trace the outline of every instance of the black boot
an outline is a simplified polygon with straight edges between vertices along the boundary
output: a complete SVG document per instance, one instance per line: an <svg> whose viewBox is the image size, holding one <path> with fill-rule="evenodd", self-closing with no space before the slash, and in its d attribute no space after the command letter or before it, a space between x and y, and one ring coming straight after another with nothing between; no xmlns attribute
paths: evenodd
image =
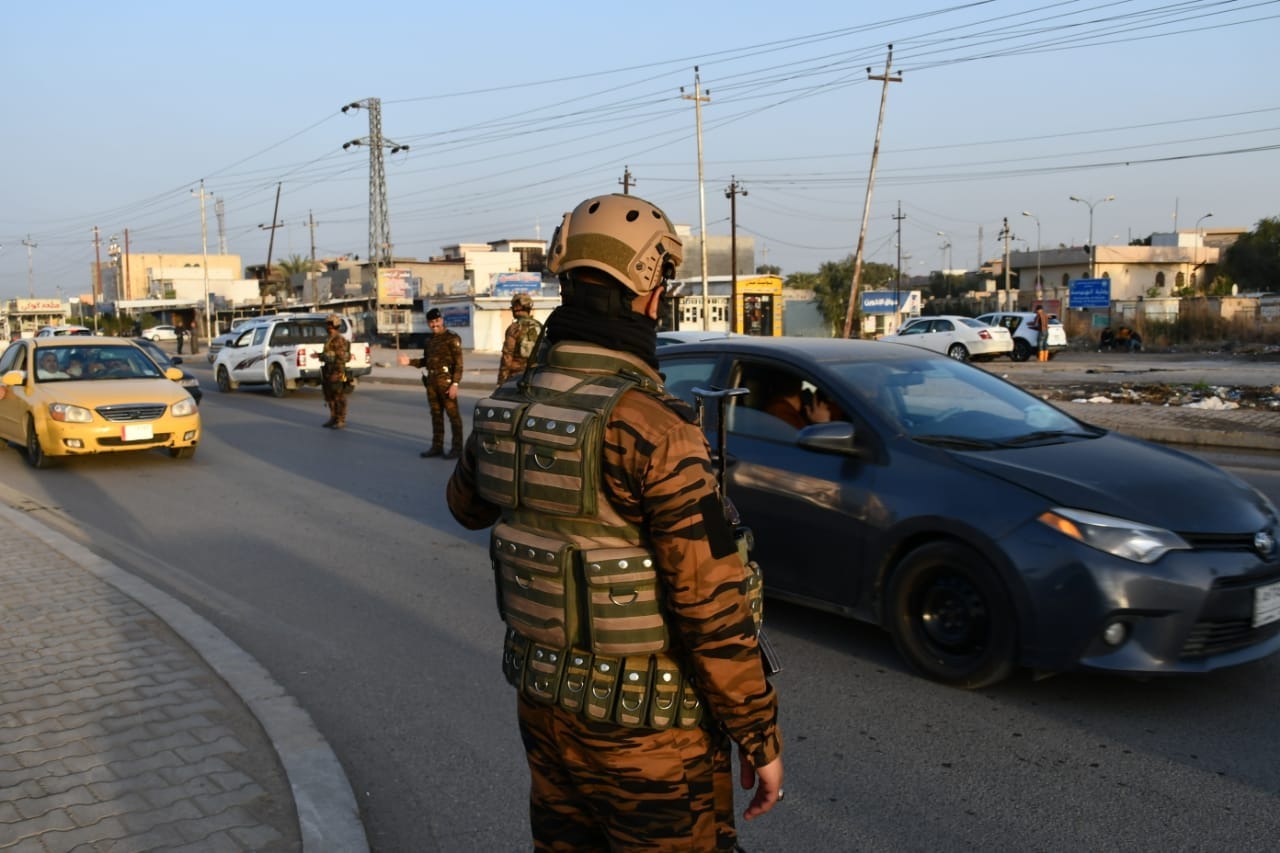
<svg viewBox="0 0 1280 853"><path fill-rule="evenodd" d="M425 458L439 457L443 455L443 451L442 447L434 446L427 450L419 453L420 457Z"/></svg>

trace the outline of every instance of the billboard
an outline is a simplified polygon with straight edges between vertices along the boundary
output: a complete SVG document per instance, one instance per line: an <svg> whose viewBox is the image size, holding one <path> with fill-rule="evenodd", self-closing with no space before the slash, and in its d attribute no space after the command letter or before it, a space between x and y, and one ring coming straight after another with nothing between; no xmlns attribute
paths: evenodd
<svg viewBox="0 0 1280 853"><path fill-rule="evenodd" d="M411 270L391 268L377 269L377 296L379 304L388 305L407 305L412 303L417 296L421 280L411 275Z"/></svg>
<svg viewBox="0 0 1280 853"><path fill-rule="evenodd" d="M492 274L491 294L495 296L509 296L523 292L532 295L539 295L543 283L541 273L535 272L505 272Z"/></svg>
<svg viewBox="0 0 1280 853"><path fill-rule="evenodd" d="M1069 304L1071 309L1092 308L1110 308L1110 278L1100 279L1082 279L1071 281L1069 287Z"/></svg>
<svg viewBox="0 0 1280 853"><path fill-rule="evenodd" d="M871 314L918 313L920 309L920 291L863 291L860 295L862 313Z"/></svg>

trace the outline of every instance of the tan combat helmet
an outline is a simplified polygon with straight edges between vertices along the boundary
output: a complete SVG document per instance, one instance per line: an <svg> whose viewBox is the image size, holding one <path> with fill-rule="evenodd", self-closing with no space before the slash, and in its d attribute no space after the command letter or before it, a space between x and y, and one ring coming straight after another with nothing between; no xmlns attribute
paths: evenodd
<svg viewBox="0 0 1280 853"><path fill-rule="evenodd" d="M331 326L340 329L342 328L342 320L341 316L335 313L330 313L326 319L326 326Z"/></svg>
<svg viewBox="0 0 1280 853"><path fill-rule="evenodd" d="M530 311L533 309L533 298L523 291L512 295L510 307L513 309L520 309Z"/></svg>
<svg viewBox="0 0 1280 853"><path fill-rule="evenodd" d="M587 199L565 216L552 238L546 263L547 269L555 275L582 268L598 270L617 280L636 295L648 294L673 274L683 258L682 244L667 216L653 204L632 195L613 194Z"/></svg>

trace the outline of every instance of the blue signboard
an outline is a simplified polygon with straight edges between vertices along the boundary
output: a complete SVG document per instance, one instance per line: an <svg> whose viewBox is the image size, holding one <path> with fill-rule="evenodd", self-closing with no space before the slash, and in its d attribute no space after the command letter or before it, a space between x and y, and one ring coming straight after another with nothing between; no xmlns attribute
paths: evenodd
<svg viewBox="0 0 1280 853"><path fill-rule="evenodd" d="M861 309L864 314L891 314L900 312L910 298L912 292L906 291L863 291L861 295Z"/></svg>
<svg viewBox="0 0 1280 853"><path fill-rule="evenodd" d="M1069 282L1069 305L1071 309L1092 308L1110 308L1110 278L1100 279L1082 279Z"/></svg>

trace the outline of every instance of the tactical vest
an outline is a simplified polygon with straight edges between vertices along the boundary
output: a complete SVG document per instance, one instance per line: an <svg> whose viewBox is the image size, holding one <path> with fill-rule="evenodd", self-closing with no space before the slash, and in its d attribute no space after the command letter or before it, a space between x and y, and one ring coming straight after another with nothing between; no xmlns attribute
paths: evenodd
<svg viewBox="0 0 1280 853"><path fill-rule="evenodd" d="M502 520L493 528L490 547L501 615L508 627L502 665L507 680L534 701L557 705L586 719L638 728L697 727L703 712L698 695L671 654L655 558L641 530L621 517L600 492L603 433L609 415L624 393L635 388L655 395L661 390L651 378L599 347L563 343L546 352L546 361L477 404L474 416L476 479L479 495L503 509Z"/></svg>

